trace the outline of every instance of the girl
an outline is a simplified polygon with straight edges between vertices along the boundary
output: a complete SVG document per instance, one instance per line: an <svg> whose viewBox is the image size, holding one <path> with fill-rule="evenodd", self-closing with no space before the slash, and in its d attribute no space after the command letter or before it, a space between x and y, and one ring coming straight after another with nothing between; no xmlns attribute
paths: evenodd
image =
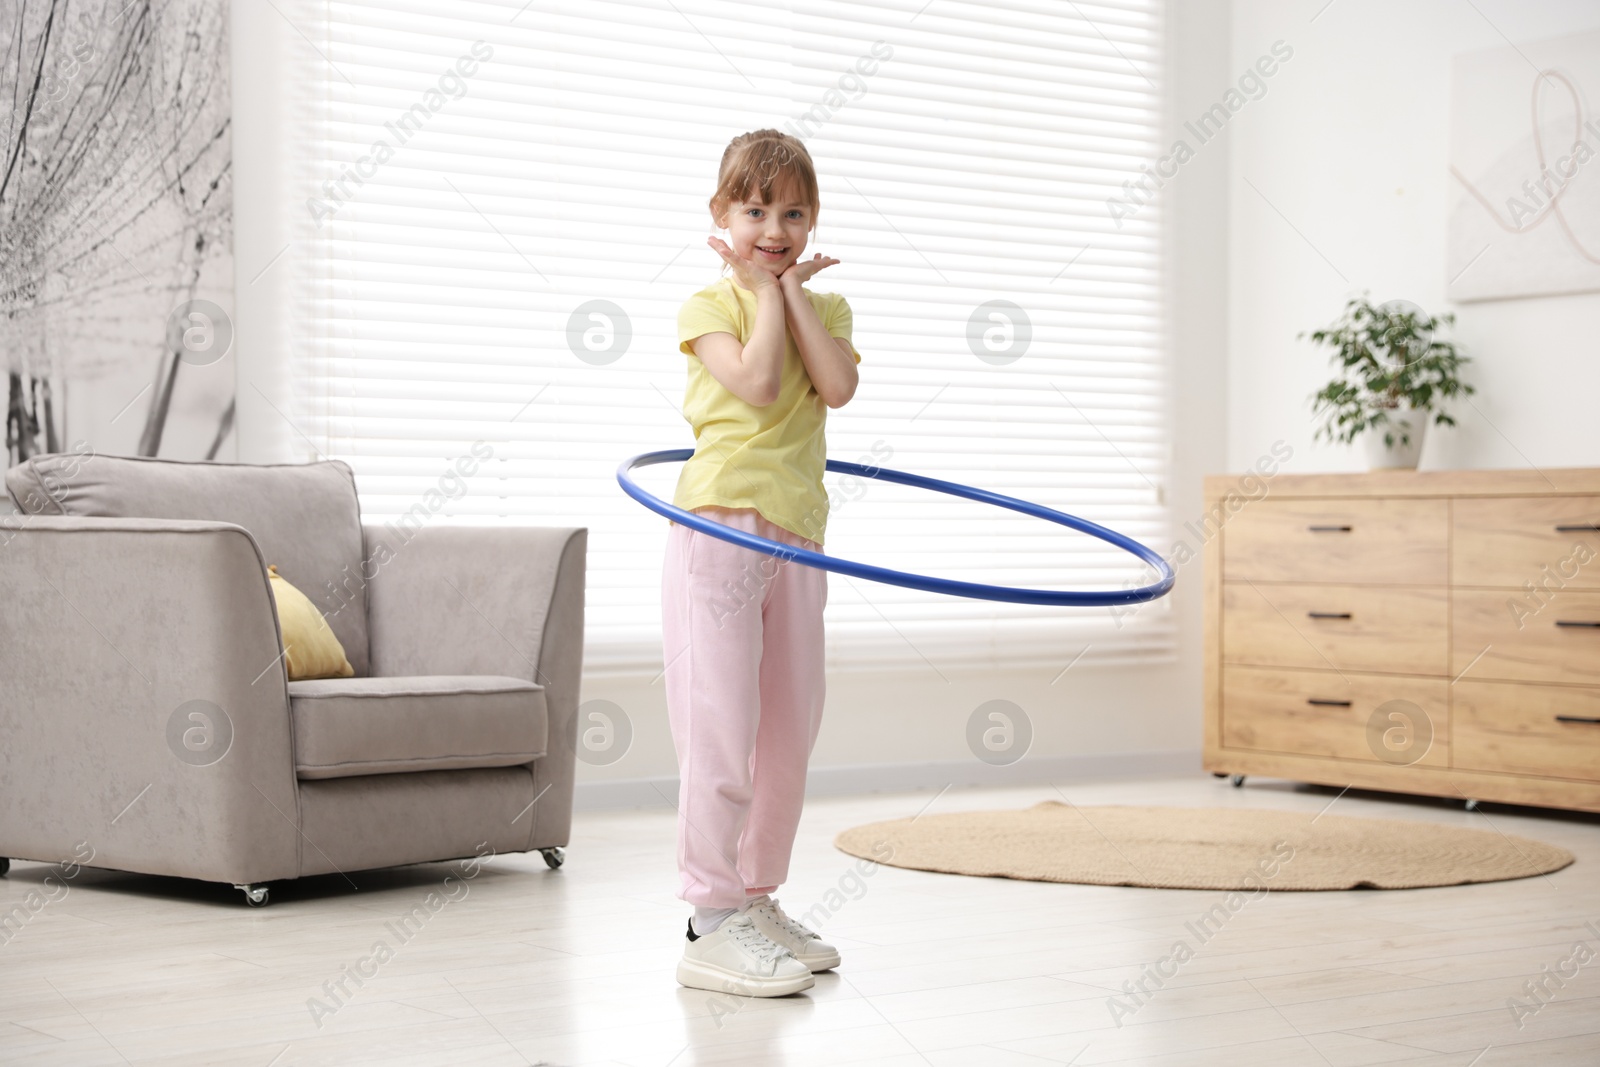
<svg viewBox="0 0 1600 1067"><path fill-rule="evenodd" d="M695 906L676 976L682 985L754 996L781 996L811 987L812 973L838 966L839 953L785 913L771 894L785 881L803 798L807 760L817 736L824 699L824 608L827 596L826 571L790 564L673 523L669 532L662 588L666 697L681 777L677 849L681 899ZM689 298L678 313L680 348L689 363L684 412L696 435L696 451L680 472L674 504L753 534L820 552L827 518L825 416L852 398L858 382L850 308L841 296L807 291L802 284L838 259L802 256L820 207L812 159L799 139L766 128L733 138L723 155L709 211L730 240L707 239L732 273Z"/></svg>

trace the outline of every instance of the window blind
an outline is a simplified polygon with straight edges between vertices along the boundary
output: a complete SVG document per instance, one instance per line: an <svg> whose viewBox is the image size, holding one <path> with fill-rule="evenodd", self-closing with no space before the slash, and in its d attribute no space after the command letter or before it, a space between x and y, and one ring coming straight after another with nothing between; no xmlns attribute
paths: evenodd
<svg viewBox="0 0 1600 1067"><path fill-rule="evenodd" d="M812 291L843 293L853 309L861 384L852 402L827 414L828 455L955 480L1080 514L1165 550L1172 542L1163 489L1169 466L1159 203L1115 219L1108 205L1161 149L1161 0L735 3L730 0L532 0L311 0L283 7L311 48L303 82L304 137L293 151L307 206L292 253L298 281L294 421L304 453L344 459L354 469L366 522L573 525L590 528L585 666L593 673L661 670L660 582L668 523L622 494L613 471L628 455L695 443L681 412L686 375L674 328L682 301L720 276L707 206L722 151L734 134L771 126L800 135L816 162L823 201L810 248L842 260L810 281ZM1174 630L1165 601L1130 610L1049 608L943 597L833 574L826 615L830 667L1000 667L1169 656ZM1152 579L1138 561L1056 525L961 499L829 474L828 553L940 577L1053 589L1118 588ZM653 466L639 480L670 501L678 467Z"/></svg>

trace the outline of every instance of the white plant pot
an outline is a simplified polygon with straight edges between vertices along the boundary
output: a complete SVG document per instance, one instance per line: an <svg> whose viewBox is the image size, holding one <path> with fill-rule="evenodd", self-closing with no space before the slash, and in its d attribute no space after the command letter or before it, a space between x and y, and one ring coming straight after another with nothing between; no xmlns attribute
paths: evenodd
<svg viewBox="0 0 1600 1067"><path fill-rule="evenodd" d="M1428 413L1404 410L1391 414L1390 423L1369 429L1365 435L1365 440L1369 469L1417 469L1427 429ZM1400 436L1403 431L1409 436L1409 443L1401 443ZM1393 446L1385 443L1386 433L1394 437Z"/></svg>

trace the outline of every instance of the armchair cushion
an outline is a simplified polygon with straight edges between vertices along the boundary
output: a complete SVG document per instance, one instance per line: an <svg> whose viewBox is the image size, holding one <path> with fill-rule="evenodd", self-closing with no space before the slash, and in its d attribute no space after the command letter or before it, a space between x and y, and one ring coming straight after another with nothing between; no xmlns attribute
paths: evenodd
<svg viewBox="0 0 1600 1067"><path fill-rule="evenodd" d="M513 766L530 762L546 753L547 714L544 687L526 680L494 675L442 675L303 680L288 682L298 778L321 779L421 771Z"/></svg>
<svg viewBox="0 0 1600 1067"><path fill-rule="evenodd" d="M351 469L341 461L272 465L184 462L151 458L55 453L34 457L6 471L6 485L18 507L26 513L91 517L188 519L227 522L243 527L255 541L265 559L278 565L284 578L302 590L327 620L357 676L369 674L367 583L371 576L363 571L363 537L358 499Z"/></svg>
<svg viewBox="0 0 1600 1067"><path fill-rule="evenodd" d="M279 574L275 565L269 565L269 578L277 612L289 679L296 680L336 677L352 677L354 673L337 638L309 599Z"/></svg>

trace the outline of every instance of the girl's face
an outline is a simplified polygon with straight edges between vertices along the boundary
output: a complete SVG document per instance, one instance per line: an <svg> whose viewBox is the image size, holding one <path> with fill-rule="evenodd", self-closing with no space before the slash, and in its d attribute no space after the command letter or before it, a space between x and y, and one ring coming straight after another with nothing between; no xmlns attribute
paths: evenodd
<svg viewBox="0 0 1600 1067"><path fill-rule="evenodd" d="M759 199L761 193L757 189L752 195L758 198L731 204L716 222L729 230L729 242L736 255L754 261L776 275L798 260L806 247L809 232L814 224L813 213L807 203L791 200L793 192L774 190L774 198L781 203L768 204Z"/></svg>

